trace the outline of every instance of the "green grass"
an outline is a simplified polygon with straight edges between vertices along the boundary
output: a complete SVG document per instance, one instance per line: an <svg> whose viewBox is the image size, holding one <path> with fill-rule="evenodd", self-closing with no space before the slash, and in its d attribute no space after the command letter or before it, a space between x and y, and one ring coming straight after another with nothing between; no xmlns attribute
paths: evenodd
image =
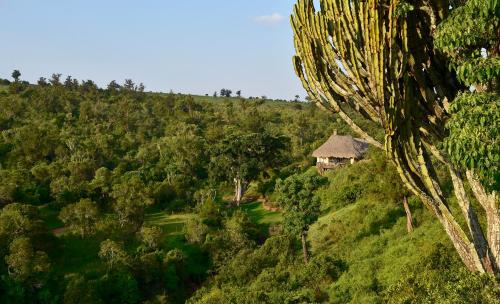
<svg viewBox="0 0 500 304"><path fill-rule="evenodd" d="M339 257L349 265L348 270L334 283L330 286L328 291L331 297L339 302L366 303L377 303L380 296L380 292L400 279L409 268L417 264L425 253L430 252L438 241L452 247L445 237L439 224L417 200L411 200L411 207L416 224L414 232L409 234L406 229L406 219L402 206L383 197L379 197L374 194L368 194L360 198L356 202L336 210L329 211L314 224L309 231L308 236L313 256L321 254Z"/></svg>
<svg viewBox="0 0 500 304"><path fill-rule="evenodd" d="M243 211L247 212L253 222L257 224L264 225L276 224L282 221L282 217L281 213L265 210L260 202L255 202L251 203L245 204L239 208Z"/></svg>
<svg viewBox="0 0 500 304"><path fill-rule="evenodd" d="M162 211L157 211L146 215L145 223L148 225L160 226L166 234L171 236L176 235L182 235L184 226L188 220L196 216L194 213L172 214ZM265 210L260 202L251 202L253 203L243 204L239 209L247 213L252 221L257 224L266 226L272 224L280 223L282 219L282 213Z"/></svg>
<svg viewBox="0 0 500 304"><path fill-rule="evenodd" d="M46 224L47 228L51 230L63 227L64 225L60 219L58 217L59 211L56 210L52 208L48 205L44 205L44 206L39 207L39 213L41 218L44 222Z"/></svg>
<svg viewBox="0 0 500 304"><path fill-rule="evenodd" d="M164 232L168 235L181 235L183 232L184 226L187 221L196 215L188 213L186 214L170 214L166 212L157 212L146 215L145 223L149 225L153 225L161 227Z"/></svg>
<svg viewBox="0 0 500 304"><path fill-rule="evenodd" d="M56 269L60 272L65 274L72 273L79 273L100 272L104 265L98 257L100 242L104 240L102 237L94 237L83 239L77 236L68 234L63 234L59 239L60 250L58 250L53 258L53 263L57 265Z"/></svg>

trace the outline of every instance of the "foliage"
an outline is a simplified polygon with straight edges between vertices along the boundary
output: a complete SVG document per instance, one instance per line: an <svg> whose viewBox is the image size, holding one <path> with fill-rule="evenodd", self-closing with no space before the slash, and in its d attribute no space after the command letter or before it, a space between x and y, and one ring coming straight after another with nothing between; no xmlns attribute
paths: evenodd
<svg viewBox="0 0 500 304"><path fill-rule="evenodd" d="M99 212L97 207L95 203L88 199L82 199L80 202L66 206L61 210L59 217L63 223L65 223L73 233L79 234L83 238L91 235L95 233L96 223L99 218Z"/></svg>
<svg viewBox="0 0 500 304"><path fill-rule="evenodd" d="M472 169L480 178L484 185L493 190L500 190L500 136L499 132L500 128L500 100L497 94L484 92L480 93L462 93L455 99L450 107L450 111L452 115L447 125L451 133L444 143L444 145L453 162L464 168Z"/></svg>
<svg viewBox="0 0 500 304"><path fill-rule="evenodd" d="M384 295L386 303L479 303L497 303L500 296L500 290L498 286L498 280L488 275L472 274L468 273L462 268L460 268L459 261L454 257L450 257L445 246L439 243L428 255L422 258L417 264L407 271L407 275L393 285L388 288Z"/></svg>
<svg viewBox="0 0 500 304"><path fill-rule="evenodd" d="M131 304L138 303L140 298L140 294L137 283L133 275L126 271L118 271L107 274L100 279L98 283L98 288L101 298L109 300L106 303L117 303L115 304L124 303Z"/></svg>
<svg viewBox="0 0 500 304"><path fill-rule="evenodd" d="M450 68L456 71L458 79L466 85L474 87L474 92L462 92L452 102L449 110L451 115L447 128L450 133L444 143L444 147L454 163L460 167L474 171L484 185L490 190L500 190L499 155L498 131L500 127L500 119L498 112L500 99L498 94L500 71L500 63L498 39L498 27L500 23L500 4L496 1L488 1L469 0L463 5L453 10L450 16L439 25L435 37L437 47L451 58Z"/></svg>
<svg viewBox="0 0 500 304"><path fill-rule="evenodd" d="M50 267L47 254L42 251L35 251L29 238L21 237L13 240L9 248L10 254L5 257L5 259L8 269L9 274L14 280L29 284L30 287L34 284L41 284L40 278L49 271Z"/></svg>
<svg viewBox="0 0 500 304"><path fill-rule="evenodd" d="M118 220L122 228L125 228L127 224L131 229L136 230L142 225L144 218L144 213L145 207L152 204L152 201L145 191L145 185L136 174L129 174L131 175L122 177L123 182L113 184L113 190L112 188L111 197L116 200L112 206L118 217Z"/></svg>
<svg viewBox="0 0 500 304"><path fill-rule="evenodd" d="M267 233L245 214L228 211L222 198L228 193L226 183L233 180L229 177L209 179L209 173L215 177L212 160L218 157L215 147L224 147L224 139L238 134L244 135L251 155L261 155L257 167L248 168L253 180L267 181L269 168L280 172L281 166L291 166L309 159L309 153L336 128L343 128L339 123L324 127L330 118L307 103L298 107L284 102L255 100L144 93L141 87L129 79L124 85L112 80L107 89L101 89L93 81L80 81L57 74L40 80L37 86L20 81L0 93L0 244L0 302L36 302L43 298L55 301L95 303L117 301L129 302L161 299L172 303L183 302L206 279L208 271L213 271L239 252L263 242ZM5 260L12 242L19 238L29 238L34 253L45 252L50 259L50 271L43 274L47 279L43 287L33 289L9 277ZM169 221L172 211L182 211L187 217ZM151 219L153 214L162 214L162 220ZM118 293L121 287L127 290L122 297ZM182 227L186 228L186 236L182 235ZM198 216L189 214L194 209Z"/></svg>
<svg viewBox="0 0 500 304"><path fill-rule="evenodd" d="M0 303L182 303L255 303L382 302L386 294L410 271L416 274L425 271L425 264L418 262L437 240L445 243L448 253L453 254L438 227L414 197L409 200L418 225L411 236L406 233L404 212L400 202L404 192L395 170L379 152L372 152L367 160L328 173L328 182L313 195L290 196L298 201L320 200L321 214L317 204L310 204L318 220L308 216L307 224L312 256L307 266L301 261L300 248L295 238L281 234L282 213L268 211L257 201L232 209L225 200L230 191L227 187L230 177L209 179L216 175L210 160L218 159L217 148L225 146L224 140L238 135L247 136L260 148L251 153L271 154L277 150L267 143L286 138L283 153L275 164L261 165L250 186L250 195L260 188L271 204L280 194L273 192L277 179L281 185L290 175L297 189L303 189L303 180L321 179L311 172L302 173L313 165L309 153L327 138L335 128L347 134L347 126L308 104L233 99L145 93L130 80L127 87L114 83L107 89L100 89L91 81L83 83L55 75L43 85L20 87L19 91L0 93L0 178L0 246ZM17 270L32 269L27 282L16 281L8 273L6 257L12 257ZM96 226L90 225L85 238L72 234L72 222L81 228L91 222L74 215L87 212L97 219ZM450 269L463 276L462 284L490 287L488 281L476 280L455 263ZM58 236L54 238L47 228L62 228L58 215L68 219L68 230L57 230ZM23 254L13 256L8 247L20 238L26 240L17 251ZM273 224L273 234L269 237L268 224ZM448 286L458 287L439 283L433 290ZM468 291L463 298L477 295ZM450 278L443 273L442 282ZM432 275L440 276L441 268Z"/></svg>
<svg viewBox="0 0 500 304"><path fill-rule="evenodd" d="M184 232L186 240L190 243L195 244L202 244L205 242L205 238L208 232L208 225L204 224L202 220L197 217L188 220L185 226L185 230Z"/></svg>
<svg viewBox="0 0 500 304"><path fill-rule="evenodd" d="M108 265L109 269L113 269L115 267L122 267L129 264L129 258L127 254L121 245L109 239L104 241L100 245L100 249L98 254L101 259L105 261Z"/></svg>
<svg viewBox="0 0 500 304"><path fill-rule="evenodd" d="M162 238L162 232L160 228L158 227L146 227L142 226L139 232L140 239L147 249L152 250L156 250L159 248L160 242Z"/></svg>
<svg viewBox="0 0 500 304"><path fill-rule="evenodd" d="M289 177L287 179L278 181L276 185L276 189L279 194L278 199L279 204L283 211L284 217L284 226L286 231L296 235L300 235L308 230L309 226L316 221L320 214L320 199L314 195L315 191L323 184L325 183L325 179L315 174L296 174Z"/></svg>
<svg viewBox="0 0 500 304"><path fill-rule="evenodd" d="M237 190L243 192L249 182L256 179L262 171L266 170L278 165L284 161L285 149L287 145L288 139L282 136L276 136L266 132L257 133L249 132L244 132L237 130L227 130L226 136L216 145L212 147L213 151L213 156L210 163L210 175L215 179L229 181L235 181Z"/></svg>
<svg viewBox="0 0 500 304"><path fill-rule="evenodd" d="M357 2L329 0L316 1L310 0L298 0L291 19L296 53L293 60L296 73L312 101L322 108L338 114L360 136L376 147L383 148L394 163L406 187L433 211L469 270L497 274L500 270L500 240L496 238L500 216L498 209L498 196L491 192L497 168L496 155L487 155L493 151L485 146L495 141L498 83L498 0L444 1L426 1L372 0ZM481 122L460 115L453 121L453 111L449 104L465 86L459 82L474 84L476 90L494 93L494 101L480 103L488 107L486 120L494 120L492 124L484 124L487 142L476 151L466 151L468 139L473 140L477 133L468 131ZM385 145L378 141L371 130L364 128L347 109L381 126L385 134ZM448 185L441 182L451 179L456 201L450 200L443 191ZM439 179L437 173L442 165L448 167L448 178ZM456 106L467 113L475 110L471 103L462 103ZM478 214L486 213L486 226L481 226ZM440 150L449 132L453 134L448 140L448 149ZM478 199L481 212L477 213L471 202ZM458 160L467 159L465 167L456 165ZM456 125L467 126L467 131L456 130ZM468 183L473 193L465 192ZM447 130L446 125L449 120L453 122ZM482 183L477 180L477 176L483 177ZM455 201L459 208L451 207ZM446 69L451 65L456 71Z"/></svg>
<svg viewBox="0 0 500 304"><path fill-rule="evenodd" d="M236 255L232 260L215 278L212 288L203 288L198 291L189 303L288 303L303 302L310 303L319 302L322 296L318 289L319 285L326 284L337 278L345 267L341 261L333 258L319 257L315 258L306 266L297 262L294 238L283 236L277 236L269 239L259 248L254 251L243 251Z"/></svg>

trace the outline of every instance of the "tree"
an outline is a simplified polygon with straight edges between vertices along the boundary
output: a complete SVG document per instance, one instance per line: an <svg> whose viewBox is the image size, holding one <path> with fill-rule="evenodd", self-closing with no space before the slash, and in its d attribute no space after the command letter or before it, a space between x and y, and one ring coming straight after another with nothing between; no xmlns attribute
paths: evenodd
<svg viewBox="0 0 500 304"><path fill-rule="evenodd" d="M283 160L283 155L288 139L282 136L276 136L272 135L267 132L259 133L244 133L234 129L228 131L226 135L222 140L212 147L212 155L209 167L211 177L216 180L226 181L230 180L234 181L235 191L235 195L233 200L238 206L241 202L244 194L250 181L254 180L261 171L269 168L279 163Z"/></svg>
<svg viewBox="0 0 500 304"><path fill-rule="evenodd" d="M125 81L123 86L126 90L130 91L133 91L135 88L135 84L132 79L125 79Z"/></svg>
<svg viewBox="0 0 500 304"><path fill-rule="evenodd" d="M129 264L129 258L126 252L124 251L123 246L111 240L108 239L100 243L100 249L98 255L102 260L106 262L110 270L116 267L121 266L125 266Z"/></svg>
<svg viewBox="0 0 500 304"><path fill-rule="evenodd" d="M162 231L159 227L153 226L155 227L144 227L144 226L140 228L139 234L140 238L143 243L148 249L153 250L158 250L162 235Z"/></svg>
<svg viewBox="0 0 500 304"><path fill-rule="evenodd" d="M227 98L231 97L232 93L232 91L228 89L221 89L220 94L221 97L229 97Z"/></svg>
<svg viewBox="0 0 500 304"><path fill-rule="evenodd" d="M0 207L14 202L18 192L19 186L22 182L23 178L22 174L18 171L10 170L0 170L0 180L2 180L2 183L0 183Z"/></svg>
<svg viewBox="0 0 500 304"><path fill-rule="evenodd" d="M14 203L6 206L2 209L0 209L0 241L5 239L7 244L13 239L19 237L32 235L36 231L37 227L36 223L37 211L35 207L29 205Z"/></svg>
<svg viewBox="0 0 500 304"><path fill-rule="evenodd" d="M278 180L276 186L276 190L279 195L277 200L283 211L285 231L291 234L298 235L301 239L304 261L307 265L308 262L307 235L310 225L317 221L320 214L320 201L318 197L315 197L314 192L324 183L325 179L315 174L309 174L295 174L284 180Z"/></svg>
<svg viewBox="0 0 500 304"><path fill-rule="evenodd" d="M96 203L88 199L82 199L77 203L66 206L60 211L59 217L64 224L67 225L70 231L76 234L79 234L83 238L91 235L95 233L95 229L96 223L99 217L99 211Z"/></svg>
<svg viewBox="0 0 500 304"><path fill-rule="evenodd" d="M98 86L91 80L85 80L87 81L82 81L81 86L81 91L85 93L92 93L97 91L98 90Z"/></svg>
<svg viewBox="0 0 500 304"><path fill-rule="evenodd" d="M76 89L76 87L74 87L74 84L72 76L68 75L65 80L64 83L65 88L68 89Z"/></svg>
<svg viewBox="0 0 500 304"><path fill-rule="evenodd" d="M16 83L19 82L19 81L21 74L19 70L14 70L12 73L12 77Z"/></svg>
<svg viewBox="0 0 500 304"><path fill-rule="evenodd" d="M253 225L248 215L240 210L237 210L233 215L224 222L224 233L227 240L233 252L237 252L244 248L251 247L253 243L250 236L252 231Z"/></svg>
<svg viewBox="0 0 500 304"><path fill-rule="evenodd" d="M408 233L409 233L413 232L414 228L414 222L410 207L408 203L408 199L407 196L404 196L403 201L403 206L406 214L407 220L407 229Z"/></svg>
<svg viewBox="0 0 500 304"><path fill-rule="evenodd" d="M188 219L184 228L184 235L188 243L193 244L197 244L201 245L205 242L205 238L209 230L209 228L200 217L194 217Z"/></svg>
<svg viewBox="0 0 500 304"><path fill-rule="evenodd" d="M240 98L242 93L241 90L237 90L239 91L236 91L236 94L238 98Z"/></svg>
<svg viewBox="0 0 500 304"><path fill-rule="evenodd" d="M500 238L491 236L500 234L500 215L498 211L498 195L489 192L476 178L477 174L456 166L450 159L450 154L439 150L448 133L444 125L453 114L450 110L450 103L461 89L466 89L459 82L453 71L448 70L450 60L435 49L432 35L440 22L448 16L450 7L458 14L463 9L457 8L456 1L417 1L414 5L396 0L355 2L326 0L321 2L321 9L317 12L313 0L299 0L292 16L296 53L294 60L295 70L312 100L321 107L337 114L355 131L373 145L381 148L382 144L360 127L348 114L346 108L356 111L366 118L381 125L386 133L385 147L387 154L396 165L402 179L407 187L420 198L439 220L465 265L472 271L498 273L500 262ZM438 160L449 172L458 206L467 225L465 230L450 206L450 202L444 195L436 173L437 167L431 158ZM470 198L466 191L467 181L473 190L474 195L487 214L487 227L490 237L486 240ZM496 30L498 21L493 12L498 12L498 1L468 1L466 5L482 5L481 12L489 12L485 18ZM456 19L476 22L473 16ZM480 35L484 32L466 30L473 35ZM475 41L468 37L464 41Z"/></svg>
<svg viewBox="0 0 500 304"><path fill-rule="evenodd" d="M64 303L69 304L92 303L99 302L97 295L97 290L91 287L90 282L88 282L82 274L76 274L72 273L65 276L66 286L64 293Z"/></svg>
<svg viewBox="0 0 500 304"><path fill-rule="evenodd" d="M112 80L107 86L107 90L112 92L116 92L116 91L120 90L121 86L114 80Z"/></svg>
<svg viewBox="0 0 500 304"><path fill-rule="evenodd" d="M138 87L136 89L138 92L142 92L141 93L145 91L145 85L142 83L140 83Z"/></svg>
<svg viewBox="0 0 500 304"><path fill-rule="evenodd" d="M457 166L474 173L483 185L489 190L500 190L500 139L499 135L500 125L500 114L498 110L500 103L498 92L500 88L500 39L498 31L500 11L500 5L492 1L484 1L470 0L464 5L453 11L451 15L438 26L436 33L436 47L447 55L451 60L451 67L456 70L458 79L467 86L471 86L474 91L468 90L460 93L451 104L449 109L451 116L446 126L450 134L445 140L445 147L453 163Z"/></svg>
<svg viewBox="0 0 500 304"><path fill-rule="evenodd" d="M42 86L47 86L48 84L47 79L44 77L40 77L38 81L37 82L38 85L44 87Z"/></svg>
<svg viewBox="0 0 500 304"><path fill-rule="evenodd" d="M112 198L114 198L113 209L118 216L118 220L122 228L127 226L136 231L142 224L144 220L144 211L145 207L153 203L152 199L146 193L146 187L140 178L140 177L134 174L127 174L122 177L122 181L115 183L111 194Z"/></svg>
<svg viewBox="0 0 500 304"><path fill-rule="evenodd" d="M61 85L61 83L60 79L62 75L62 74L53 73L50 80L48 81L54 86Z"/></svg>
<svg viewBox="0 0 500 304"><path fill-rule="evenodd" d="M25 237L21 237L15 239L11 244L9 248L10 254L4 258L7 265L9 274L14 280L32 285L33 284L40 283L41 276L49 271L50 265L47 254L42 251L35 251L29 238Z"/></svg>

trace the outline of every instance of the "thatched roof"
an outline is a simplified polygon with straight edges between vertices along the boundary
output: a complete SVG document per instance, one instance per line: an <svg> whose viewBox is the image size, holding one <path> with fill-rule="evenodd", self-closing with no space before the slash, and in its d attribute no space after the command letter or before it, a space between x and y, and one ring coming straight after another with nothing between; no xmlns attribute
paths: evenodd
<svg viewBox="0 0 500 304"><path fill-rule="evenodd" d="M368 143L361 139L357 139L350 136L342 136L333 134L323 145L313 152L312 156L318 158L334 157L337 158L353 158L358 159L362 158L364 154L368 148Z"/></svg>

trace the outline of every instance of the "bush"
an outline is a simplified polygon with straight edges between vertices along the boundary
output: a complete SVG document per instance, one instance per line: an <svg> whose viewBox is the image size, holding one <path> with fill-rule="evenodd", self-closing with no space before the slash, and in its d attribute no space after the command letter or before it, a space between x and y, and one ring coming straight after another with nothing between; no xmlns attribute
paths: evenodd
<svg viewBox="0 0 500 304"><path fill-rule="evenodd" d="M140 295L137 282L132 274L126 271L119 271L107 274L101 278L98 282L99 294L100 299L106 303L115 304L132 304L139 303Z"/></svg>
<svg viewBox="0 0 500 304"><path fill-rule="evenodd" d="M484 275L469 272L456 257L450 255L450 248L438 243L428 255L423 258L415 267L408 269L407 275L396 283L390 286L384 293L384 298L388 304L416 303L459 304L475 303L488 304L498 303L500 297L500 277L495 278L488 275Z"/></svg>
<svg viewBox="0 0 500 304"><path fill-rule="evenodd" d="M186 222L184 234L187 241L192 244L197 244L201 245L205 242L205 238L209 230L208 226L198 217L194 217L196 218L191 218Z"/></svg>

